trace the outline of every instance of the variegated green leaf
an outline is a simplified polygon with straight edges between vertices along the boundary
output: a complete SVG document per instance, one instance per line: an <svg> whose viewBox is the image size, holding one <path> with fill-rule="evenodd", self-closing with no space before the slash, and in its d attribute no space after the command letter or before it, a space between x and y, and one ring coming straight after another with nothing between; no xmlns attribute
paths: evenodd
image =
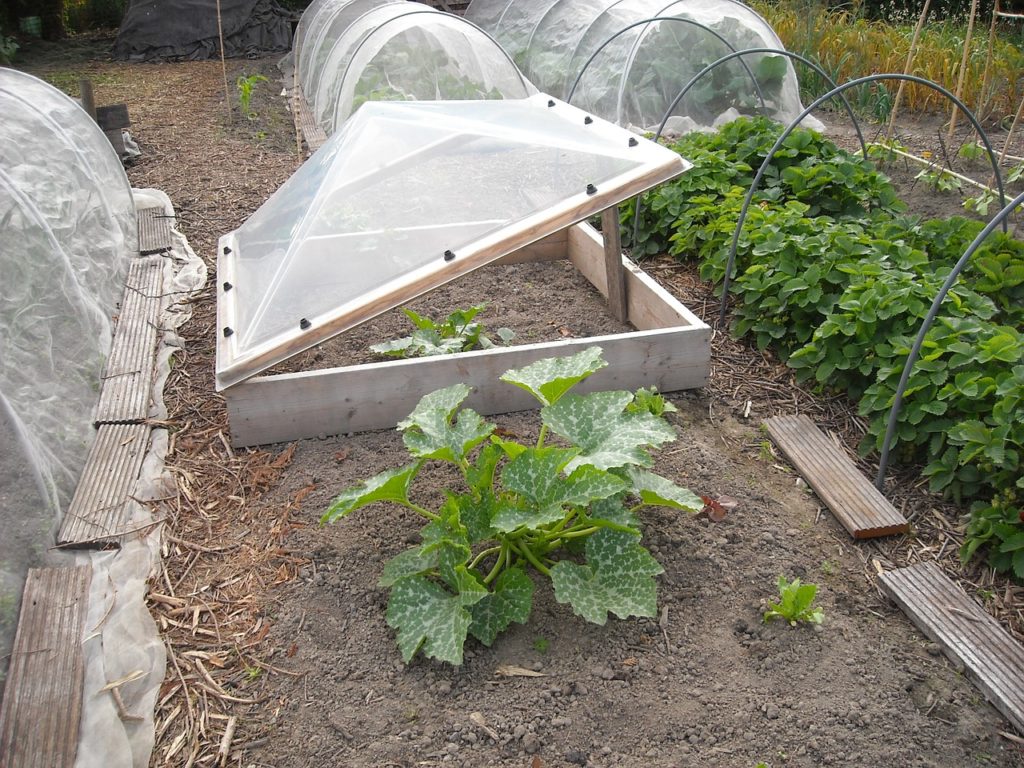
<svg viewBox="0 0 1024 768"><path fill-rule="evenodd" d="M493 519L493 524L498 530L508 532L520 526L535 528L558 520L564 516L564 505L586 505L595 500L610 497L628 488L624 480L605 471L588 466L579 468L566 477L561 474L562 469L575 455L575 449L547 448L527 448L504 468L501 477L503 488L517 494L529 503L510 506L500 509Z"/></svg>
<svg viewBox="0 0 1024 768"><path fill-rule="evenodd" d="M495 471L498 463L505 454L500 446L492 443L484 446L479 452L475 460L468 468L466 472L466 480L469 487L479 493L484 493L489 491L493 488ZM492 441L500 438L492 437Z"/></svg>
<svg viewBox="0 0 1024 768"><path fill-rule="evenodd" d="M380 587L392 587L397 581L410 576L422 574L436 567L437 561L437 551L423 552L421 547L417 547L404 551L386 563L378 582Z"/></svg>
<svg viewBox="0 0 1024 768"><path fill-rule="evenodd" d="M422 576L411 576L395 583L392 588L386 614L387 623L398 632L397 641L403 660L408 663L419 649L427 656L456 665L462 664L463 647L472 618L459 596L453 595L438 584Z"/></svg>
<svg viewBox="0 0 1024 768"><path fill-rule="evenodd" d="M409 506L408 492L411 482L422 465L418 462L400 468L383 472L365 481L359 486L345 490L339 495L321 518L321 523L333 522L359 508L375 502L393 502Z"/></svg>
<svg viewBox="0 0 1024 768"><path fill-rule="evenodd" d="M460 520L465 527L469 543L474 544L485 539L493 538L495 531L492 521L497 511L499 503L491 490L487 489L478 497L471 494L464 494L453 497L460 510Z"/></svg>
<svg viewBox="0 0 1024 768"><path fill-rule="evenodd" d="M603 469L630 465L651 466L652 460L645 448L659 446L676 438L675 430L663 419L646 412L626 412L624 408L632 402L633 394L623 391L611 391L581 395L567 395L556 404L542 409L542 421L553 431L569 440L580 449L580 453L566 466L569 471L580 465L590 465Z"/></svg>
<svg viewBox="0 0 1024 768"><path fill-rule="evenodd" d="M513 622L524 624L528 619L531 611L534 583L521 568L516 567L502 572L493 583L494 591L475 604L470 610L472 622L468 631L486 646L490 647L495 638Z"/></svg>
<svg viewBox="0 0 1024 768"><path fill-rule="evenodd" d="M410 416L399 423L398 428L403 431L403 441L412 455L422 459L437 459L456 463L460 461L477 445L488 437L494 429L494 425L485 422L481 416L471 409L464 409L453 419L454 412L470 393L470 387L461 383L431 393L422 398Z"/></svg>
<svg viewBox="0 0 1024 768"><path fill-rule="evenodd" d="M500 377L502 381L508 382L529 392L545 406L556 402L574 386L608 364L601 358L601 348L591 347L573 355L565 357L544 359L519 369L509 370Z"/></svg>
<svg viewBox="0 0 1024 768"><path fill-rule="evenodd" d="M455 570L460 566L465 566L471 555L468 532L460 517L461 511L456 500L450 496L439 512L439 518L426 525L421 532L423 540L422 550L424 554L432 554L436 555L438 573L442 579L454 589L459 589L459 580Z"/></svg>
<svg viewBox="0 0 1024 768"><path fill-rule="evenodd" d="M586 540L587 565L581 565L568 561L559 561L550 571L557 601L571 605L575 613L596 624L605 625L609 611L621 618L632 616L654 616L656 612L656 583L652 577L663 572L663 568L637 541L637 537L631 534L609 529L602 529Z"/></svg>
<svg viewBox="0 0 1024 768"><path fill-rule="evenodd" d="M493 434L490 439L492 444L503 452L508 458L514 458L526 450L527 447L517 442L510 440L505 440Z"/></svg>
<svg viewBox="0 0 1024 768"><path fill-rule="evenodd" d="M668 507L694 514L701 512L704 506L703 500L698 496L689 490L681 487L667 479L649 471L634 467L626 467L624 472L632 485L633 493L639 497L642 503L647 505Z"/></svg>

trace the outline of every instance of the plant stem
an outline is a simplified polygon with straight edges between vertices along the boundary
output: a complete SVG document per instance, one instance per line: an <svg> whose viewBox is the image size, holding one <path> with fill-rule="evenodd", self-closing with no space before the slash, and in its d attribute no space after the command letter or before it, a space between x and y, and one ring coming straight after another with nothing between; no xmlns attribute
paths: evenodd
<svg viewBox="0 0 1024 768"><path fill-rule="evenodd" d="M543 447L545 439L547 434L548 428L546 424L542 424L541 428L539 432L538 439L536 447L539 449Z"/></svg>
<svg viewBox="0 0 1024 768"><path fill-rule="evenodd" d="M439 515L416 504L409 501L407 507L412 510L432 521L436 521L440 519Z"/></svg>
<svg viewBox="0 0 1024 768"><path fill-rule="evenodd" d="M496 562L488 574L483 581L484 585L489 585L497 576L501 571L503 566L507 560L508 550L508 544L504 541L499 549L500 549Z"/></svg>
<svg viewBox="0 0 1024 768"><path fill-rule="evenodd" d="M550 577L550 570L544 565L540 561L532 550L525 542L520 542L514 545L517 551L537 569L541 573L545 576Z"/></svg>
<svg viewBox="0 0 1024 768"><path fill-rule="evenodd" d="M484 558L490 555L501 551L502 547L498 546L491 547L482 551L468 564L467 569L471 570L477 566Z"/></svg>

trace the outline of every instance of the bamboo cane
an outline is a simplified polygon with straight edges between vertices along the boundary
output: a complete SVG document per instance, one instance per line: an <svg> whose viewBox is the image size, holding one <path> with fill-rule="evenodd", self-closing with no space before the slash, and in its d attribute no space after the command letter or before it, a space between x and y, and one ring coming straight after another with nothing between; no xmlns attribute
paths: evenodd
<svg viewBox="0 0 1024 768"><path fill-rule="evenodd" d="M216 5L218 33L220 48L220 54L224 84L225 104L227 120L230 124L232 114L231 109L230 94L226 69L226 64L220 0L217 0Z"/></svg>
<svg viewBox="0 0 1024 768"><path fill-rule="evenodd" d="M910 74L920 35L928 15L931 0L925 0L921 13L913 34L904 68L903 74ZM891 141L897 115L904 90L907 81L901 80L894 100L886 135L886 140Z"/></svg>
<svg viewBox="0 0 1024 768"><path fill-rule="evenodd" d="M967 68L972 40L973 28L977 13L978 0L972 0L970 15L963 48L962 60L955 93L956 98L962 101L963 88L966 77ZM953 104L947 138L947 145L952 145L959 112L959 108Z"/></svg>

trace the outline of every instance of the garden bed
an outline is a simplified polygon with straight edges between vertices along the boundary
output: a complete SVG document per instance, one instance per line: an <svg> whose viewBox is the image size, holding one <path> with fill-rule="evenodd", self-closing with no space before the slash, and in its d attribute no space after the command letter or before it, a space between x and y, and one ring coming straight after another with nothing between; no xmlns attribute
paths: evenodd
<svg viewBox="0 0 1024 768"><path fill-rule="evenodd" d="M172 661L158 704L155 765L211 764L232 719L231 761L278 766L460 764L470 766L659 765L768 766L869 765L882 762L903 766L1018 765L1017 743L998 735L1009 726L875 588L876 568L935 558L952 567L957 546L955 513L914 485L912 471L901 476L895 503L914 521L916 539L856 545L788 472L757 429L760 419L778 413L807 412L820 425L854 445L863 426L842 398L809 396L771 357L716 333L711 378L706 390L674 397L680 440L662 451L654 470L711 497L726 493L740 502L720 524L654 509L646 518L647 542L663 566L658 619L611 620L604 628L584 623L541 588L530 624L513 628L489 650L473 644L461 669L419 660L403 666L383 614L386 592L374 585L383 563L416 536L415 520L392 509L367 510L324 530L316 522L334 494L368 475L406 461L395 430L276 446L272 452L230 450L224 402L213 394L214 303L212 290L198 300L167 395L174 437L169 462L179 483L167 507L170 529L164 570L152 584L151 607L163 630ZM298 161L272 126L291 127L269 90L253 98L261 119L225 128L219 63L134 66L91 61L101 103L124 101L129 82L133 131L145 151L130 172L136 186L161 186L177 204L181 225L195 248L212 262L217 237L234 228L290 174ZM819 630L760 624L760 606L781 573L819 583L826 624ZM714 316L717 303L688 267L665 259L649 270L700 316ZM974 566L961 574L965 584L1012 624L1020 589ZM535 417L523 414L498 420L510 432L533 433ZM274 66L266 61L230 63L230 76ZM502 663L542 672L544 677L495 674Z"/></svg>

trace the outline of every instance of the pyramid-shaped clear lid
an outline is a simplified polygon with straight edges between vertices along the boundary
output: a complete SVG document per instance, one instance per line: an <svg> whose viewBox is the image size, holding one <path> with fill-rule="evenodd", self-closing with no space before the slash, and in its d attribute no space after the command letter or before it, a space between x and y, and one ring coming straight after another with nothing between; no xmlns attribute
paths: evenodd
<svg viewBox="0 0 1024 768"><path fill-rule="evenodd" d="M541 93L528 99L495 101L373 102L363 105L245 224L220 240L219 248L217 388L230 386L366 320L673 177L690 167L677 153Z"/></svg>

